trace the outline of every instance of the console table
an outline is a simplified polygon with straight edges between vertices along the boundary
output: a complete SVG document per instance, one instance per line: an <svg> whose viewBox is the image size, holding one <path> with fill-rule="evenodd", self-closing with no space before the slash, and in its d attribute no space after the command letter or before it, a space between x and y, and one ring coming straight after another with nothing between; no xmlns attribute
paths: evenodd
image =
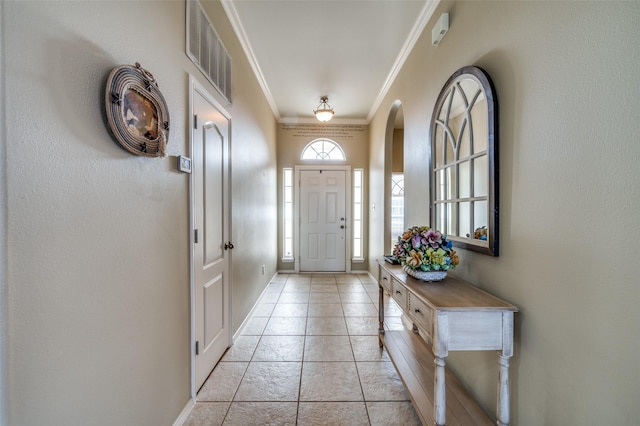
<svg viewBox="0 0 640 426"><path fill-rule="evenodd" d="M452 425L489 425L494 424L461 385L457 378L445 368L445 360L449 351L477 350L498 350L499 375L498 380L497 425L509 425L509 360L513 353L513 320L517 307L491 295L459 279L449 276L443 282L433 283L419 281L407 275L399 265L393 265L380 258L379 263L379 317L380 345L385 347L408 391L423 424L445 425L445 419ZM385 290L402 309L403 322L412 325L412 330L384 330L384 294ZM435 368L429 366L434 362Z"/></svg>

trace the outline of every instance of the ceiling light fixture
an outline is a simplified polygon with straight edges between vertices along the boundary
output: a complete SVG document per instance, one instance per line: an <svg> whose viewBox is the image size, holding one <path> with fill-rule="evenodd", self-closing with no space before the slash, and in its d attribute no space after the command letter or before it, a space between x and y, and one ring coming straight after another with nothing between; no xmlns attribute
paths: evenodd
<svg viewBox="0 0 640 426"><path fill-rule="evenodd" d="M324 96L320 98L320 103L314 113L317 119L322 122L327 122L333 117L334 113L333 109L329 106L328 101L328 97Z"/></svg>

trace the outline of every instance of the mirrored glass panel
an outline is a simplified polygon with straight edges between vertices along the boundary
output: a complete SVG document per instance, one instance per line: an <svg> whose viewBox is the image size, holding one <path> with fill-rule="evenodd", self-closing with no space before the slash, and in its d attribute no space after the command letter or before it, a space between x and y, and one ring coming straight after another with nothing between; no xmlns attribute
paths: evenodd
<svg viewBox="0 0 640 426"><path fill-rule="evenodd" d="M443 88L436 103L431 120L430 195L431 199L432 225L447 235L456 246L491 255L498 256L498 184L497 129L497 105L493 85L485 71L477 67L464 67L452 75Z"/></svg>
<svg viewBox="0 0 640 426"><path fill-rule="evenodd" d="M471 188L472 182L470 170L471 162L467 160L460 163L458 167L459 183L459 197L462 199L471 198Z"/></svg>

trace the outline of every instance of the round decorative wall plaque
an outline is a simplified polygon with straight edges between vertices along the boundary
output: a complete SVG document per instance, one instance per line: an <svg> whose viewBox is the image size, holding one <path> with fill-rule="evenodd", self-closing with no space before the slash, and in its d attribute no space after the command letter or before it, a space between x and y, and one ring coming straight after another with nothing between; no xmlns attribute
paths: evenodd
<svg viewBox="0 0 640 426"><path fill-rule="evenodd" d="M136 63L135 66L125 65L114 68L109 75L106 83L105 106L108 125L117 142L126 150L133 154L150 157L165 157L169 131L169 116L166 103L152 74Z"/></svg>

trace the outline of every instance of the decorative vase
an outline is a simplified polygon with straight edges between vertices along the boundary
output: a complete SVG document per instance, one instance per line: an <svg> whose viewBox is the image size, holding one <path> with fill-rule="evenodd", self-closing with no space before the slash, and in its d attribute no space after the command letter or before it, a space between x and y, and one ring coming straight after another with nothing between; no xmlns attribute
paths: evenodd
<svg viewBox="0 0 640 426"><path fill-rule="evenodd" d="M409 275L421 281L427 281L432 282L437 281L441 281L445 279L447 275L447 271L428 271L414 270L410 268L405 265L402 265L402 269Z"/></svg>

